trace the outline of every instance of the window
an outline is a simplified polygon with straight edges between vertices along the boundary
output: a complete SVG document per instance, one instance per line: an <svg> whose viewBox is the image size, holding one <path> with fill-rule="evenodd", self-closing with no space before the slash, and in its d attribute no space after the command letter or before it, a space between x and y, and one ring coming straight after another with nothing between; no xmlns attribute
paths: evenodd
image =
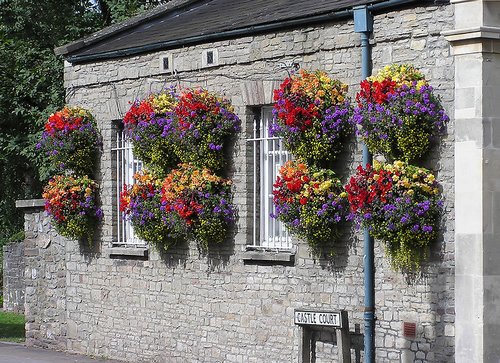
<svg viewBox="0 0 500 363"><path fill-rule="evenodd" d="M117 217L116 233L116 237L113 244L118 246L131 247L145 247L145 242L135 236L133 228L130 222L123 219L119 211L120 209L120 194L123 190L124 184L130 185L134 183L133 175L142 169L142 162L134 158L131 142L125 135L124 130L118 130L116 138L116 148L112 150L116 152L116 184L115 186L116 194L115 198L116 202L115 208Z"/></svg>
<svg viewBox="0 0 500 363"><path fill-rule="evenodd" d="M291 239L284 225L278 220L271 217L271 213L274 213L273 197L272 193L273 189L273 185L279 172L280 167L287 161L291 159L291 155L285 150L281 139L276 137L269 137L269 130L273 120L272 107L263 107L258 115L256 115L253 127L253 138L246 140L252 144L253 156L253 183L252 204L251 208L252 212L252 243L248 248L253 249L292 250Z"/></svg>

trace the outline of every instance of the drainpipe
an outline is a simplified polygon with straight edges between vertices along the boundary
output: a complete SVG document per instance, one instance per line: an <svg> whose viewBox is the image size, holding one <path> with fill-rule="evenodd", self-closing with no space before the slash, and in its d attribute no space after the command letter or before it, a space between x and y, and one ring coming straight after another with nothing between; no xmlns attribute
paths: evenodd
<svg viewBox="0 0 500 363"><path fill-rule="evenodd" d="M374 329L375 325L375 306L374 299L375 295L374 288L374 241L367 228L364 232L364 294L364 351L365 357L364 361L367 363L375 363ZM369 41L370 35L373 30L373 18L367 6L354 7L354 27L356 33L360 33L361 45L361 61L362 69L361 78L365 79L371 75L371 51ZM372 163L372 157L368 150L367 146L363 143L363 167Z"/></svg>

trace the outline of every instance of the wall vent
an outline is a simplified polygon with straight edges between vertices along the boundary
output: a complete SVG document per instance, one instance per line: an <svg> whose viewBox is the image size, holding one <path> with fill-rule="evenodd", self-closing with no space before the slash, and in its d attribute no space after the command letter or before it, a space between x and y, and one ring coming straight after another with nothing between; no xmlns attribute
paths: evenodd
<svg viewBox="0 0 500 363"><path fill-rule="evenodd" d="M216 49L207 49L202 51L202 67L207 67L216 66L219 64L218 57L218 50Z"/></svg>
<svg viewBox="0 0 500 363"><path fill-rule="evenodd" d="M172 72L174 68L173 65L173 55L171 54L162 54L164 55L160 55L159 61L159 65L160 71L165 72Z"/></svg>
<svg viewBox="0 0 500 363"><path fill-rule="evenodd" d="M403 334L405 338L414 339L416 338L416 323L410 322L403 322Z"/></svg>

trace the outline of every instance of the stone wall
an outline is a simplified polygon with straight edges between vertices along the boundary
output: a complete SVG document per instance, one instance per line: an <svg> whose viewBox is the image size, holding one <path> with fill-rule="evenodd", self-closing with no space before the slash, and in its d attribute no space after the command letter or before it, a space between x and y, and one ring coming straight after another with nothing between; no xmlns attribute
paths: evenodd
<svg viewBox="0 0 500 363"><path fill-rule="evenodd" d="M361 235L347 231L332 260L312 259L305 244L296 240L295 262L269 261L247 261L245 247L251 239L250 213L252 152L245 140L252 135L252 107L271 103L272 90L286 77L286 72L276 67L284 60L295 60L305 69L323 69L351 86L351 95L355 94L360 78L359 36L353 32L353 21L349 20L325 25L174 49L164 52L65 67L65 81L68 103L88 108L98 119L104 142L99 178L104 215L100 238L91 250L73 241L63 240L44 230L28 238L35 240L48 233L52 243L45 249L37 247L27 265L52 278L47 280L33 274L27 300L30 322L28 326L29 343L39 345L54 344L75 352L139 362L298 362L301 331L293 322L293 309L344 310L348 312L354 342L358 342L363 323L363 245ZM109 257L104 251L113 244L113 227L118 219L114 197L113 120L121 119L131 101L171 83L191 86L200 85L230 97L243 123L242 133L234 148L234 163L229 173L234 182L234 201L238 207L239 218L232 240L215 248L207 255L200 254L194 243L182 244L162 255L151 249L148 258ZM439 241L432 247L430 261L424 265L423 273L409 282L404 275L392 272L379 242L375 246L376 282L376 362L448 362L454 359L454 191L453 140L454 126L451 121L447 136L425 165L436 171L443 190L446 212ZM374 70L392 62L411 62L423 71L442 98L447 111L452 114L454 82L453 62L447 41L439 33L453 26L453 8L449 6L425 6L375 16L373 44ZM318 332L315 346L316 362L336 361L337 348L333 333ZM339 173L345 181L361 159L359 145L353 141L350 154L346 156ZM172 53L179 78L159 72L159 55ZM201 50L218 48L219 66L201 69ZM414 339L403 338L403 322L416 322L417 332ZM33 229L39 213L26 215L27 230ZM359 361L364 354L355 343L352 350L353 361ZM43 299L34 299L34 293L43 295Z"/></svg>
<svg viewBox="0 0 500 363"><path fill-rule="evenodd" d="M24 263L24 242L16 242L3 246L3 310L19 313L24 313L24 296L25 292L24 273L25 266Z"/></svg>
<svg viewBox="0 0 500 363"><path fill-rule="evenodd" d="M25 286L25 293L26 345L61 350L66 350L67 322L66 310L67 300L67 280L68 274L67 270L65 240L51 229L50 219L43 210L43 200L33 200L18 202L18 207L25 208L25 228L26 238L24 242Z"/></svg>

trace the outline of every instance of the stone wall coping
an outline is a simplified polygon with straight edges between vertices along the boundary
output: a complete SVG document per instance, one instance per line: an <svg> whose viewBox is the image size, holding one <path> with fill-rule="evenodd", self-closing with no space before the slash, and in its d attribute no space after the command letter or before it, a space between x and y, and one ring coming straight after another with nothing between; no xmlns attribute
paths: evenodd
<svg viewBox="0 0 500 363"><path fill-rule="evenodd" d="M43 208L45 204L45 203L44 199L28 199L24 200L17 200L16 203L16 208Z"/></svg>

